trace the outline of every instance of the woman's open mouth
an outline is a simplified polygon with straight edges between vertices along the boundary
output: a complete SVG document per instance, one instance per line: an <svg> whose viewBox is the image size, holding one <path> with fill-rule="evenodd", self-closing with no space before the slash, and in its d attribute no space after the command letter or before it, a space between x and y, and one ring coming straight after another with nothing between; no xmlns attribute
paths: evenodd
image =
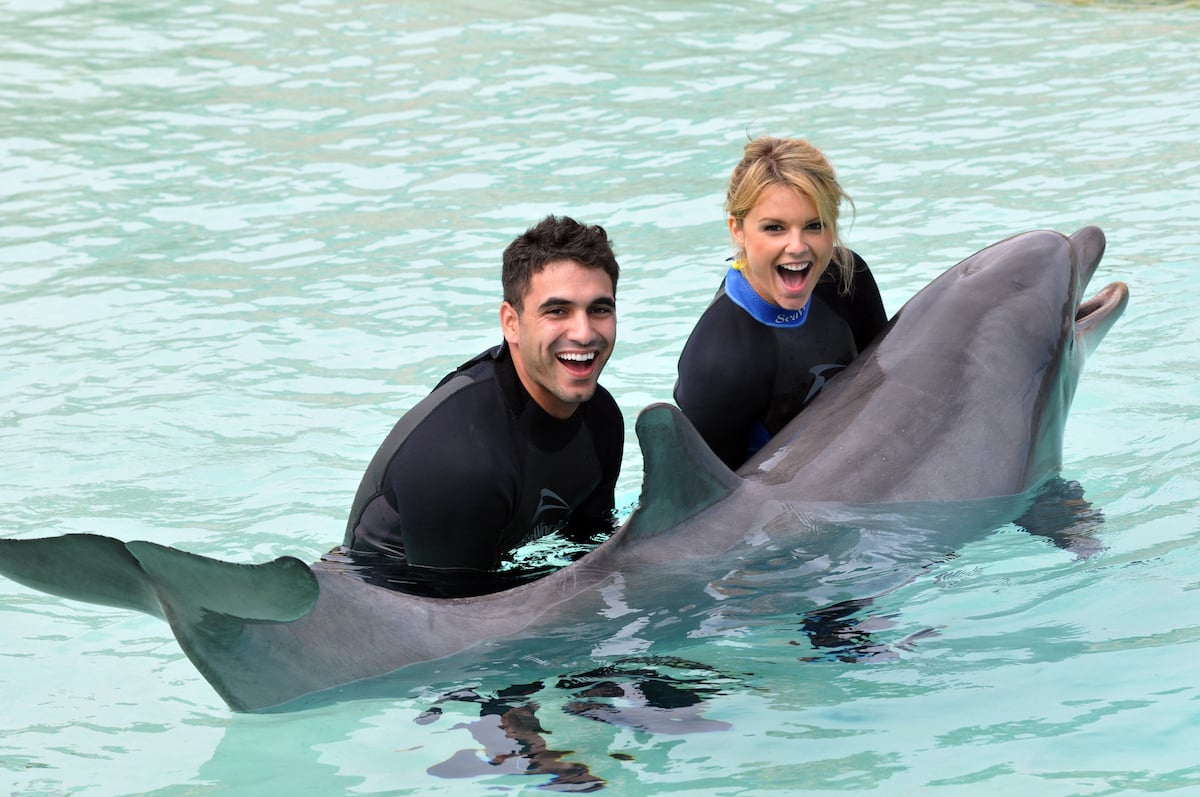
<svg viewBox="0 0 1200 797"><path fill-rule="evenodd" d="M801 263L789 263L776 266L776 272L785 289L792 292L800 292L805 288L811 263L806 261Z"/></svg>

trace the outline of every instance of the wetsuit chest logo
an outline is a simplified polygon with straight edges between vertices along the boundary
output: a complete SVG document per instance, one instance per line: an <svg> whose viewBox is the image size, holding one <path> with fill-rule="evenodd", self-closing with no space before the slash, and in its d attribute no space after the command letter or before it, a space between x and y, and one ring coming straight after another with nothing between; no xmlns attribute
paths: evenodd
<svg viewBox="0 0 1200 797"><path fill-rule="evenodd" d="M568 503L552 490L544 488L540 490L537 506L530 520L529 526L530 530L527 540L538 539L559 530L565 525L571 509Z"/></svg>
<svg viewBox="0 0 1200 797"><path fill-rule="evenodd" d="M815 397L824 387L830 379L846 367L836 363L813 366L808 372L813 376L813 382L808 392L803 401L805 405Z"/></svg>

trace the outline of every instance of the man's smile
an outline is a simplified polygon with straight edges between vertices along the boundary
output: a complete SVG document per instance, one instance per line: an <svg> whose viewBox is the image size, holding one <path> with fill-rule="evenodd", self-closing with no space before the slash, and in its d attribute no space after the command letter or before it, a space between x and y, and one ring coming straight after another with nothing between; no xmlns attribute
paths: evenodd
<svg viewBox="0 0 1200 797"><path fill-rule="evenodd" d="M593 351L585 352L563 352L556 354L557 359L563 364L566 369L576 375L585 376L591 371L597 356L597 352Z"/></svg>

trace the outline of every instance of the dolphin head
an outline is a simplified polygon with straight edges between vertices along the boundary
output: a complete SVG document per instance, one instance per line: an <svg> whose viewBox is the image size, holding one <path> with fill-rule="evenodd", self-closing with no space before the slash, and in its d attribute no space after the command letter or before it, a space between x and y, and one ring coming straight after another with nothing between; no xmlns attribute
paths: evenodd
<svg viewBox="0 0 1200 797"><path fill-rule="evenodd" d="M1064 422L1085 360L1120 315L1129 299L1126 285L1114 282L1086 302L1081 298L1103 255L1106 240L1098 227L1085 227L1069 237L1045 229L1014 236L980 251L952 267L912 298L894 317L876 341L738 473L745 477L787 487L799 498L860 503L957 500L1016 495L1037 486L1060 466Z"/></svg>
<svg viewBox="0 0 1200 797"><path fill-rule="evenodd" d="M966 436L975 451L989 454L983 461L991 472L979 484L991 486L978 497L1019 493L1035 487L1060 467L1065 423L1086 360L1126 308L1129 293L1125 283L1112 283L1087 300L1083 297L1106 249L1105 235L1098 227L1088 226L1067 237L1045 229L1015 236L979 252L948 272L945 292L930 291L932 300L971 314L966 308L978 307L977 329L963 329L962 351L977 361L962 370L961 380L974 380L976 406L986 411L966 416L978 434ZM966 461L962 453L950 460ZM970 492L960 483L959 493Z"/></svg>

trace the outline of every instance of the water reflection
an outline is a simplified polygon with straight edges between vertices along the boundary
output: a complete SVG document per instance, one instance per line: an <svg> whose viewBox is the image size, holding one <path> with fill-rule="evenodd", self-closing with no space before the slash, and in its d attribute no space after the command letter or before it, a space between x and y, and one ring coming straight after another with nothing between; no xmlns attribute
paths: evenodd
<svg viewBox="0 0 1200 797"><path fill-rule="evenodd" d="M560 676L550 690L543 681L512 685L487 694L473 688L448 692L416 720L427 725L442 717L442 704L454 702L479 704L479 720L454 726L468 730L484 749L461 749L448 759L427 769L429 774L444 778L464 778L490 774L550 775L550 780L538 788L559 791L597 792L606 782L593 774L586 763L567 759L572 750L553 749L546 736L552 734L538 714L543 705L534 698L545 691L550 703L562 703L562 711L569 715L655 734L688 734L729 730L731 724L703 716L710 698L726 693L738 680L709 666L673 657L624 658L576 675ZM631 756L611 754L625 761ZM565 700L554 692L566 692Z"/></svg>

